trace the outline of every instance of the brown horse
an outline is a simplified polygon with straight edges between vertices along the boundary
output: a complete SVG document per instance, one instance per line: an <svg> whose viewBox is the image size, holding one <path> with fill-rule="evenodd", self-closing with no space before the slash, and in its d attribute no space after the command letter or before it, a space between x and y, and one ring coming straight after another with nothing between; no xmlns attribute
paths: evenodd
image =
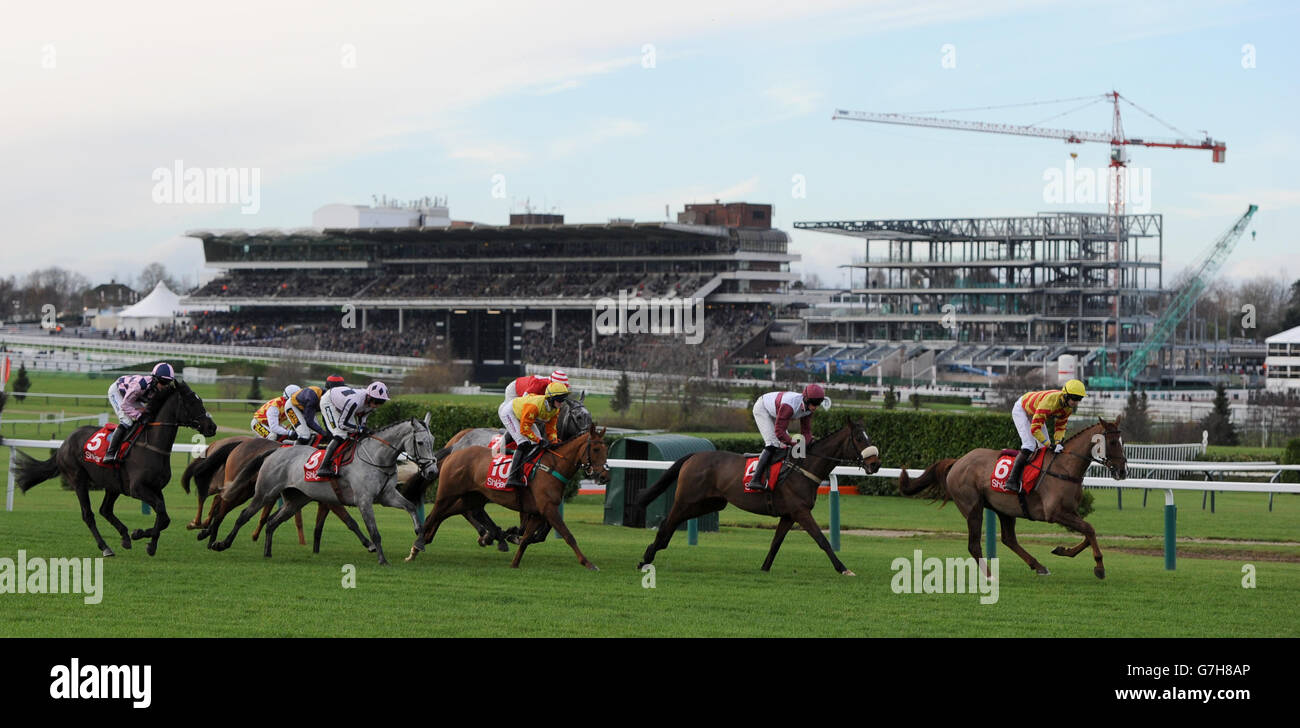
<svg viewBox="0 0 1300 728"><path fill-rule="evenodd" d="M236 441L234 445L222 449L222 443L216 444L205 460L214 459L209 465L196 467L192 464L199 489L200 509L205 492L214 497L208 519L202 525L197 539L208 539L210 547L215 543L219 527L226 516L254 496L253 481L237 481L236 477L246 464L260 455L279 448L280 444L261 437L241 436L227 439ZM367 550L373 550L373 546L343 506L323 504L319 505L313 545L313 552L318 554L325 517L331 511L355 534ZM255 542L273 507L274 503L265 505L258 524L252 535ZM300 514L295 514L300 545L306 543ZM207 468L211 468L206 484L201 480ZM186 485L187 479L182 477L182 486Z"/></svg>
<svg viewBox="0 0 1300 728"><path fill-rule="evenodd" d="M860 424L851 421L837 431L808 445L806 459L791 462L795 467L769 492L746 493L742 483L747 459L744 455L721 451L697 452L679 459L638 501L643 508L664 492L675 480L678 484L671 510L659 528L656 538L644 553L639 569L652 562L657 551L666 548L678 525L690 519L723 509L730 503L750 513L780 517L776 532L762 570L768 572L787 533L796 521L826 553L836 571L847 576L856 576L838 558L811 513L820 485L839 464L856 464L870 473L878 471L881 463L878 452Z"/></svg>
<svg viewBox="0 0 1300 728"><path fill-rule="evenodd" d="M424 522L422 532L416 539L406 560L410 561L432 541L442 521L451 516L479 511L490 501L529 516L511 566L517 568L533 534L545 523L549 523L573 550L582 565L591 570L598 569L581 551L559 512L565 486L581 468L599 482L608 483L610 473L606 463L608 446L603 439L604 429L598 431L592 424L587 431L546 449L538 462L528 487L515 491L503 491L487 488L484 484L493 460L492 451L482 446L471 446L454 451L442 461L436 498L431 512Z"/></svg>
<svg viewBox="0 0 1300 728"><path fill-rule="evenodd" d="M1125 480L1127 472L1119 419L1111 423L1098 418L1098 423L1089 426L1064 441L1062 453L1045 455L1044 468L1034 489L1022 499L1016 494L993 491L990 484L992 474L1001 453L992 449L976 449L957 459L946 459L930 465L917 480L911 481L905 468L901 475L899 486L904 495L926 494L933 499L954 502L968 523L968 551L978 560L983 559L980 541L984 507L998 513L1002 531L1002 542L1041 576L1051 572L1019 545L1015 533L1015 520L1021 518L1059 524L1084 536L1082 543L1070 548L1057 547L1051 552L1055 555L1073 557L1091 545L1096 565L1093 573L1101 580L1106 575L1094 528L1077 513L1082 495L1083 474L1093 461L1107 467L1115 480Z"/></svg>

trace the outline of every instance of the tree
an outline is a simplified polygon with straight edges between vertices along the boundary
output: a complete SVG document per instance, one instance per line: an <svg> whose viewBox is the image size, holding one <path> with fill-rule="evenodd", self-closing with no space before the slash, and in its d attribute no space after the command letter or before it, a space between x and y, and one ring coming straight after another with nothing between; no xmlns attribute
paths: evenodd
<svg viewBox="0 0 1300 728"><path fill-rule="evenodd" d="M1130 393L1123 415L1124 429L1128 440L1134 442L1148 442L1151 438L1151 424L1148 409L1148 397L1144 390L1140 394L1135 391Z"/></svg>
<svg viewBox="0 0 1300 728"><path fill-rule="evenodd" d="M20 403L24 401L25 395L17 393L24 393L30 390L31 383L24 364L21 364L13 384L13 388L15 399Z"/></svg>
<svg viewBox="0 0 1300 728"><path fill-rule="evenodd" d="M1202 420L1201 425L1209 434L1209 443L1216 445L1240 445L1240 439L1230 419L1230 408L1225 385L1221 383L1215 387L1216 394L1213 407L1213 411Z"/></svg>
<svg viewBox="0 0 1300 728"><path fill-rule="evenodd" d="M260 387L260 378L258 375L254 375L252 380L250 389L247 395L246 399L253 400L262 400L263 396Z"/></svg>
<svg viewBox="0 0 1300 728"><path fill-rule="evenodd" d="M629 378L625 370L621 375L612 398L610 404L612 410L621 414L630 409L632 403L631 399L630 382Z"/></svg>
<svg viewBox="0 0 1300 728"><path fill-rule="evenodd" d="M898 398L892 383L885 392L883 403L884 409L891 410L895 408Z"/></svg>
<svg viewBox="0 0 1300 728"><path fill-rule="evenodd" d="M148 265L140 272L136 288L143 294L150 292L159 282L163 282L169 289L175 292L182 292L183 286L178 280L169 274L165 266L157 261Z"/></svg>
<svg viewBox="0 0 1300 728"><path fill-rule="evenodd" d="M1300 279L1291 284L1289 301L1286 308L1283 313L1283 317L1281 326L1283 331L1300 325Z"/></svg>

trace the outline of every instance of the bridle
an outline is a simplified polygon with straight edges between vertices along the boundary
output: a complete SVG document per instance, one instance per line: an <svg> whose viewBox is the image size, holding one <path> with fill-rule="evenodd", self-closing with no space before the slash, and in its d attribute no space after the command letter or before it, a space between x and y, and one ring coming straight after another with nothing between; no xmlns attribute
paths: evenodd
<svg viewBox="0 0 1300 728"><path fill-rule="evenodd" d="M595 470L591 461L592 439L589 432L578 436L588 435L581 458L576 461L577 465L588 478L595 478ZM548 453L561 460L575 460L573 456L566 455L554 450L548 449ZM561 479L552 467L551 474L567 484L567 480ZM606 464L604 468L606 474L609 473L610 468Z"/></svg>
<svg viewBox="0 0 1300 728"><path fill-rule="evenodd" d="M1112 448L1106 447L1106 458L1100 459L1092 456L1090 450L1087 456L1072 452L1065 448L1059 453L1054 453L1052 460L1044 469L1044 474L1072 482L1082 484L1083 476L1072 477L1053 472L1051 466L1058 455L1066 454L1084 461L1101 465L1110 471L1113 479L1120 467L1119 462L1114 462L1110 453ZM1122 429L1117 427L1112 430L1103 429L1102 433L1106 438L1108 444L1112 433L1117 437L1122 434Z"/></svg>
<svg viewBox="0 0 1300 728"><path fill-rule="evenodd" d="M412 445L410 452L402 447L392 444L377 434L371 433L365 439L374 440L393 451L394 451L394 465L396 461L396 455L405 452L420 470L421 475L428 471L431 465L436 465L436 457L425 458L418 453L418 443L415 439L417 432L417 425L413 422L411 431ZM382 469L395 466L386 466L366 460L363 456L361 451L358 447L357 457L371 466ZM419 423L418 427L424 428L423 423Z"/></svg>

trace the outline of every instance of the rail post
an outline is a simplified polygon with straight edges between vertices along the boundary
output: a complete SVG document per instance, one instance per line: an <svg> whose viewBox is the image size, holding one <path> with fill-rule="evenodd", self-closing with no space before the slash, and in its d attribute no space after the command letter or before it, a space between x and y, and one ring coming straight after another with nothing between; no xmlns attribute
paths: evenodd
<svg viewBox="0 0 1300 728"><path fill-rule="evenodd" d="M8 474L7 478L6 507L6 511L13 511L13 507L15 484L15 464L16 460L15 453L15 448L11 446L9 449Z"/></svg>
<svg viewBox="0 0 1300 728"><path fill-rule="evenodd" d="M833 550L839 552L841 547L840 528L840 495L838 487L838 478L833 472L829 477L830 497L830 542Z"/></svg>
<svg viewBox="0 0 1300 728"><path fill-rule="evenodd" d="M986 558L990 559L996 557L997 528L997 523L994 511L985 508L985 544Z"/></svg>
<svg viewBox="0 0 1300 728"><path fill-rule="evenodd" d="M1173 490L1169 488L1166 492L1165 501L1165 569L1172 571L1176 569L1176 508Z"/></svg>

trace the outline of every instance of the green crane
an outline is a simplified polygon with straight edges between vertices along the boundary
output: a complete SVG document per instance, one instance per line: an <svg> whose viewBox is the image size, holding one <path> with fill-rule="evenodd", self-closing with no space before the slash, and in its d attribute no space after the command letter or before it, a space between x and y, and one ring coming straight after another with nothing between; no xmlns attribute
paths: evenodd
<svg viewBox="0 0 1300 728"><path fill-rule="evenodd" d="M1107 351L1103 346L1094 355L1102 357L1103 376L1090 378L1090 385L1102 387L1126 387L1145 369L1149 357L1165 345L1212 280L1241 237L1258 207L1252 203L1243 216L1211 245L1209 249L1192 267L1193 274L1189 281L1179 290L1164 313L1157 321L1150 335L1119 369L1116 377L1106 376L1105 367Z"/></svg>

